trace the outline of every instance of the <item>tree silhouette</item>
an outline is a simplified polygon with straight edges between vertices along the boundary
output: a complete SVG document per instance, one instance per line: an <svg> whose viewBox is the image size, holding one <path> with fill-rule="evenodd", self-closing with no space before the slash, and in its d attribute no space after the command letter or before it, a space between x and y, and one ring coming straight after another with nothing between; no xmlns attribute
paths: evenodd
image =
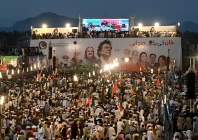
<svg viewBox="0 0 198 140"><path fill-rule="evenodd" d="M19 38L25 36L30 36L31 35L30 31L21 32L17 31L9 32L2 31L1 33L0 31L0 38L6 38L7 42L7 44L5 45L9 46L16 46L17 44L18 37ZM5 47L7 46L3 46Z"/></svg>

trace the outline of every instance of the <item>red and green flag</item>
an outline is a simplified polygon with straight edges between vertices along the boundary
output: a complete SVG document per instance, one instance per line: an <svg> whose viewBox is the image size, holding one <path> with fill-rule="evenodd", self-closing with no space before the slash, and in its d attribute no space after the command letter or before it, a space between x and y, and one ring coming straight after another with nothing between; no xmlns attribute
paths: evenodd
<svg viewBox="0 0 198 140"><path fill-rule="evenodd" d="M133 89L132 88L131 93L132 95L136 94L135 90Z"/></svg>
<svg viewBox="0 0 198 140"><path fill-rule="evenodd" d="M40 74L37 74L36 81L36 82L40 82L41 78Z"/></svg>
<svg viewBox="0 0 198 140"><path fill-rule="evenodd" d="M121 113L123 111L123 109L121 102L119 108Z"/></svg>
<svg viewBox="0 0 198 140"><path fill-rule="evenodd" d="M116 91L118 87L117 86L117 81L113 80L112 92L112 96L113 98L114 94Z"/></svg>
<svg viewBox="0 0 198 140"><path fill-rule="evenodd" d="M156 86L159 86L160 84L160 71L158 71L157 81L156 82Z"/></svg>
<svg viewBox="0 0 198 140"><path fill-rule="evenodd" d="M122 84L122 72L120 72L119 79L120 87Z"/></svg>

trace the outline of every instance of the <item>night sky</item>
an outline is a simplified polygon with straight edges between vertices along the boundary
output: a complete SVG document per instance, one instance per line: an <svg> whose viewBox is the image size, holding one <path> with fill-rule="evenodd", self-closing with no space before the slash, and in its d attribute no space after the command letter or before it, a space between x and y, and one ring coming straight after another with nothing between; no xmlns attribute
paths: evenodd
<svg viewBox="0 0 198 140"><path fill-rule="evenodd" d="M47 12L51 12L69 17L77 18L80 13L85 17L104 17L105 15L108 17L122 17L129 18L130 14L134 13L136 23L140 22L152 25L156 22L163 24L168 24L166 23L189 21L198 22L198 14L197 10L198 0L1 0L0 9L0 27L8 27L13 25L16 21L23 20L30 17L34 17L42 13Z"/></svg>

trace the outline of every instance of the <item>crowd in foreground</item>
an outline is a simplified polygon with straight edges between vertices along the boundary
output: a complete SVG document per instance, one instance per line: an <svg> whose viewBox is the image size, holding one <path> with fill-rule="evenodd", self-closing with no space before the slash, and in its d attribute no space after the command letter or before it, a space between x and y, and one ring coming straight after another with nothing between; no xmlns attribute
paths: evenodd
<svg viewBox="0 0 198 140"><path fill-rule="evenodd" d="M92 74L84 73L77 74L78 80L73 80L73 74L60 71L55 74L51 74L51 72L40 72L36 75L24 76L22 78L2 81L1 88L6 95L5 101L1 117L3 124L1 130L1 138L5 140L67 140L71 139L86 140L162 140L166 139L173 140L197 140L198 132L198 117L196 114L192 116L192 112L198 113L198 98L195 99L191 107L186 97L185 74L181 73L176 70L172 70L166 78L163 72L159 73L143 72L126 72L104 73L96 72ZM163 105L166 104L167 108Z"/></svg>

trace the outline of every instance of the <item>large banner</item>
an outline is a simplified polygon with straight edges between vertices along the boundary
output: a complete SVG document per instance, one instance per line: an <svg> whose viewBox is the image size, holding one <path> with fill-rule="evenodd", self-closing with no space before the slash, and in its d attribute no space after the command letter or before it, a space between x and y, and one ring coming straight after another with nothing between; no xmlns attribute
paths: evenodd
<svg viewBox="0 0 198 140"><path fill-rule="evenodd" d="M62 39L40 40L31 40L30 45L33 46L38 46L41 48L44 55L48 56L49 46L52 46L56 53L57 61L57 66L61 68L68 67L74 67L93 66L97 66L103 68L105 65L113 63L114 60L117 60L119 64L119 69L128 69L137 71L149 68L156 70L159 68L162 70L166 70L167 63L168 49L170 49L171 65L176 65L180 70L181 66L181 39L178 37L172 38L167 37L165 38L112 38L106 39L108 38L84 39Z"/></svg>
<svg viewBox="0 0 198 140"><path fill-rule="evenodd" d="M0 56L0 70L7 70L8 65L10 65L14 67L18 67L17 66L19 62L19 56Z"/></svg>

